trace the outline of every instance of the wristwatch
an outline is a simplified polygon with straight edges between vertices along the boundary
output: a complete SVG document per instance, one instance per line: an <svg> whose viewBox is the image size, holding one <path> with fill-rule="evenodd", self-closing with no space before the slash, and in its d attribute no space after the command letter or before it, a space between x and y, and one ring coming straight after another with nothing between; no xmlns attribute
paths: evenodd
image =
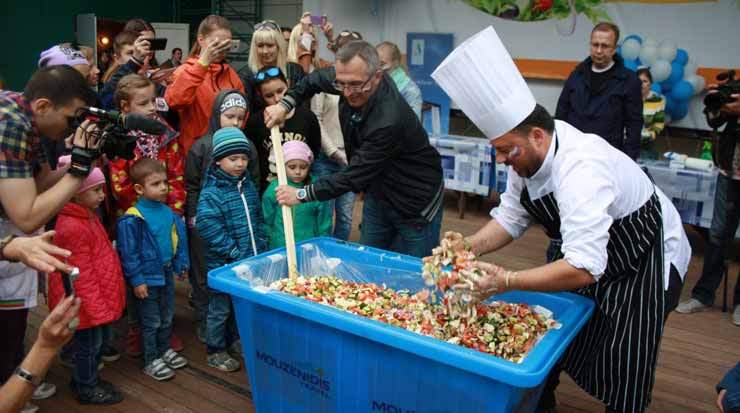
<svg viewBox="0 0 740 413"><path fill-rule="evenodd" d="M14 373L17 377L26 382L32 385L34 388L39 386L42 381L42 377L35 376L31 373L19 366L15 369Z"/></svg>
<svg viewBox="0 0 740 413"><path fill-rule="evenodd" d="M296 194L297 199L301 202L306 202L307 195L307 191L305 187L298 189L297 193Z"/></svg>
<svg viewBox="0 0 740 413"><path fill-rule="evenodd" d="M0 239L0 260L4 260L7 261L3 253L4 248L15 238L16 238L16 235L12 234L7 236Z"/></svg>

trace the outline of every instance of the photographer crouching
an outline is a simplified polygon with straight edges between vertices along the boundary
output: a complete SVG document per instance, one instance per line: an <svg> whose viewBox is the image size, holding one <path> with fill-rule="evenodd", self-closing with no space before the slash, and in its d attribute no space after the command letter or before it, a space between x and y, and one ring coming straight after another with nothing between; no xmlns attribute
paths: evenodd
<svg viewBox="0 0 740 413"><path fill-rule="evenodd" d="M37 71L30 79L23 93L0 91L0 225L3 229L16 228L26 234L31 234L43 226L77 193L98 155L96 126L87 120L78 126L78 110L95 102L95 96L80 72L69 66L52 66ZM60 349L72 336L79 322L77 316L81 301L71 293L51 314L40 327L38 338L25 359L19 364L28 311L29 301L35 302L35 288L31 288L34 296L14 301L4 300L0 318L4 336L0 348L0 382L6 382L0 391L0 413L20 411L39 385L51 362ZM44 272L59 270L70 273L72 268L57 257L68 257L71 253L52 245L54 232L50 231L37 236L14 236L11 229L0 234L0 261L19 261L29 267ZM39 136L55 139L63 139L73 134L73 153L71 167L52 172L44 156ZM0 277L3 298L15 297L30 284L35 285L35 273L12 278L13 272L6 265Z"/></svg>
<svg viewBox="0 0 740 413"><path fill-rule="evenodd" d="M734 240L740 218L740 131L737 126L740 115L740 81L734 79L735 71L730 71L718 75L717 79L724 83L710 86L709 91L704 101L705 107L704 111L709 125L716 133L719 128L725 127L714 144L714 161L720 172L717 179L713 215L704 261L702 275L692 291L692 298L680 303L675 311L687 314L707 310L712 307L716 290L721 282L726 246ZM740 326L740 282L736 282L734 293L732 321L735 326Z"/></svg>
<svg viewBox="0 0 740 413"><path fill-rule="evenodd" d="M57 213L76 193L97 157L97 151L89 137L95 126L86 121L74 129L79 108L95 103L95 95L79 72L69 66L52 66L37 71L30 79L23 93L0 90L0 219L8 220L16 227L28 234L36 230L52 219ZM53 255L65 257L70 253L52 245L53 231L33 237L15 237L9 234L0 240L0 261L19 261L39 271L48 272L58 269L68 272L72 269ZM74 148L72 166L67 169L51 171L40 144L40 135L55 139L63 139L74 132L73 142Z"/></svg>

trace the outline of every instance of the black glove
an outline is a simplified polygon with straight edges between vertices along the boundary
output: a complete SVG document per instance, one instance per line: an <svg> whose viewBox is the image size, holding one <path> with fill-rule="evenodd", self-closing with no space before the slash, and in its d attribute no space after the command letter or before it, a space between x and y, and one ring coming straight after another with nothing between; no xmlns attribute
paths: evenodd
<svg viewBox="0 0 740 413"><path fill-rule="evenodd" d="M101 155L98 150L89 149L77 146L74 145L71 156L71 163L67 172L74 176L83 178L87 177L92 170L94 161Z"/></svg>

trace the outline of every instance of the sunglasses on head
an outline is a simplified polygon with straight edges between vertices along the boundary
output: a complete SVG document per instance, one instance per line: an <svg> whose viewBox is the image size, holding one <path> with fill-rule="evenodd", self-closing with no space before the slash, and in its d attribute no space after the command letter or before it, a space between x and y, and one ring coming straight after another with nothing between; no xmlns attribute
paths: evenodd
<svg viewBox="0 0 740 413"><path fill-rule="evenodd" d="M275 67L271 67L265 70L261 70L255 74L254 79L259 82L263 81L267 79L279 77L281 76L281 72L279 68Z"/></svg>
<svg viewBox="0 0 740 413"><path fill-rule="evenodd" d="M340 32L338 36L339 37L344 37L351 36L355 39L359 39L358 40L362 39L361 35L358 32L354 31L345 30L341 32Z"/></svg>
<svg viewBox="0 0 740 413"><path fill-rule="evenodd" d="M280 26L275 22L271 20L266 20L254 25L254 31L263 30L271 30L280 31Z"/></svg>

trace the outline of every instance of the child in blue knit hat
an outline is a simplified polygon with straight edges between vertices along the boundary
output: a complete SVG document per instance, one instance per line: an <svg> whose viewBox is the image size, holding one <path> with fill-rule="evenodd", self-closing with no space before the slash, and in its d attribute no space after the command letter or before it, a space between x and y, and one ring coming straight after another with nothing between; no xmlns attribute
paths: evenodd
<svg viewBox="0 0 740 413"><path fill-rule="evenodd" d="M255 255L266 250L266 239L263 228L263 220L259 196L254 184L248 173L249 156L253 149L242 131L234 126L217 130L213 136L212 163L207 172L199 198L196 219L196 230L207 245L207 270L211 270ZM240 369L240 363L231 355L235 353L241 354L241 350L229 295L212 289L210 293L206 329L207 361L209 366L228 372Z"/></svg>

